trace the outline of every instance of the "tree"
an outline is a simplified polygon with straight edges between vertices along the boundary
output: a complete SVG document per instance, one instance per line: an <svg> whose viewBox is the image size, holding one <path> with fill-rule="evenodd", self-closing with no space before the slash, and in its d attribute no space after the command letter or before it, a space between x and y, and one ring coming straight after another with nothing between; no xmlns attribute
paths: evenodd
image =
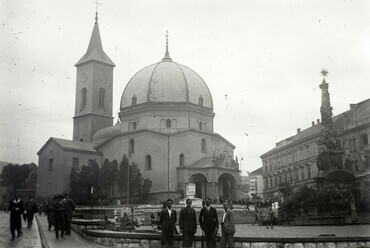
<svg viewBox="0 0 370 248"><path fill-rule="evenodd" d="M32 164L25 164L21 165L15 164L9 164L3 168L0 178L1 185L9 188L14 191L21 188L25 188L32 187L33 189L37 187L35 181L37 181L37 167L34 163L30 163ZM30 178L28 179L29 175L32 170L36 170L32 174Z"/></svg>
<svg viewBox="0 0 370 248"><path fill-rule="evenodd" d="M118 170L118 164L117 160L113 160L110 165L109 181L110 185L110 189L112 192L112 196L114 199L114 187L116 186Z"/></svg>
<svg viewBox="0 0 370 248"><path fill-rule="evenodd" d="M110 168L111 164L108 159L105 159L101 167L101 173L102 187L104 191L106 200L110 197L109 193L110 185Z"/></svg>
<svg viewBox="0 0 370 248"><path fill-rule="evenodd" d="M121 198L123 195L123 194L127 189L127 170L129 165L129 161L125 154L124 155L120 164L119 169L117 181L117 185Z"/></svg>

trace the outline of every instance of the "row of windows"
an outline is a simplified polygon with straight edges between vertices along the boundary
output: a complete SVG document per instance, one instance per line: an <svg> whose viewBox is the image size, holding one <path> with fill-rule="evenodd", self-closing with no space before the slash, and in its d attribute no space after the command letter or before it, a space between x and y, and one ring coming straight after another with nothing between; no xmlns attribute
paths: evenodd
<svg viewBox="0 0 370 248"><path fill-rule="evenodd" d="M131 155L133 153L135 153L135 143L134 139L130 139L129 141L128 154ZM203 153L207 153L207 143L205 139L202 139L201 142L201 152Z"/></svg>
<svg viewBox="0 0 370 248"><path fill-rule="evenodd" d="M313 144L311 145L307 145L303 147L301 147L288 154L270 159L264 161L264 170L265 172L273 170L279 168L283 166L289 165L293 163L314 157L316 157L318 154L317 146Z"/></svg>
<svg viewBox="0 0 370 248"><path fill-rule="evenodd" d="M284 172L282 172L277 175L265 177L264 180L265 187L266 189L270 189L276 187L277 187L282 184L293 183L306 180L311 178L311 167L312 166L308 165L304 168L298 169L298 168L289 170Z"/></svg>
<svg viewBox="0 0 370 248"><path fill-rule="evenodd" d="M136 105L137 103L137 98L134 94L131 100L131 105ZM204 106L204 100L202 96L199 96L198 101L198 102L200 106Z"/></svg>
<svg viewBox="0 0 370 248"><path fill-rule="evenodd" d="M342 147L343 145L343 149L351 151L355 151L359 148L357 146L359 145L360 150L361 149L369 144L368 142L368 138L367 134L361 134L358 139L355 137L347 139L343 140Z"/></svg>
<svg viewBox="0 0 370 248"><path fill-rule="evenodd" d="M104 88L100 88L99 93L99 106L100 108L104 108L105 104L106 92ZM85 88L84 87L81 91L81 100L82 98L81 105L81 110L85 109L87 105L87 89Z"/></svg>

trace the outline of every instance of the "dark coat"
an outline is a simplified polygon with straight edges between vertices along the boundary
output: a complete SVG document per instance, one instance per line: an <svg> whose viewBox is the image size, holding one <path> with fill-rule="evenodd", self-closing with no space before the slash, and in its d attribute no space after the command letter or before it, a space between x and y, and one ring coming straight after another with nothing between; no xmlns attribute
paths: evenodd
<svg viewBox="0 0 370 248"><path fill-rule="evenodd" d="M185 232L195 232L195 231L197 228L196 214L194 209L192 208L183 208L180 212L179 225L181 230L182 230Z"/></svg>
<svg viewBox="0 0 370 248"><path fill-rule="evenodd" d="M218 229L219 225L217 212L215 208L212 207L211 206L209 211L206 210L206 207L204 207L203 209L202 207L199 217L199 221L201 228L205 231L214 231L217 226Z"/></svg>
<svg viewBox="0 0 370 248"><path fill-rule="evenodd" d="M9 207L8 209L10 212L10 216L11 220L13 219L20 218L24 211L24 205L22 201L20 200L18 201L12 201L9 203Z"/></svg>
<svg viewBox="0 0 370 248"><path fill-rule="evenodd" d="M160 214L160 218L161 230L164 231L169 231L174 232L175 228L175 224L177 220L176 212L173 208L171 212L171 218L169 215L167 208L166 208L162 210Z"/></svg>

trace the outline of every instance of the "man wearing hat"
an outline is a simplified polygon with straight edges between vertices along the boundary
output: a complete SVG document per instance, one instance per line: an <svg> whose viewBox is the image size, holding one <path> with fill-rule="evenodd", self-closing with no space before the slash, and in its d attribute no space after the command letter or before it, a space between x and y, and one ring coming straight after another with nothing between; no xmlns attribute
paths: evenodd
<svg viewBox="0 0 370 248"><path fill-rule="evenodd" d="M188 198L186 201L186 207L182 209L181 208L179 221L180 231L183 235L183 246L184 248L188 247L192 247L194 239L194 234L196 233L197 229L196 214L195 210L191 207L192 203L192 200Z"/></svg>
<svg viewBox="0 0 370 248"><path fill-rule="evenodd" d="M71 198L70 197L68 193L67 195L66 193L64 202L65 210L65 227L66 235L71 235L71 224L73 212L75 209L75 204Z"/></svg>
<svg viewBox="0 0 370 248"><path fill-rule="evenodd" d="M13 198L13 200L9 203L9 207L8 209L10 212L10 224L11 236L12 234L11 240L15 240L15 230L17 230L17 237L18 237L22 236L21 223L21 215L24 211L24 205L18 194L17 196Z"/></svg>
<svg viewBox="0 0 370 248"><path fill-rule="evenodd" d="M167 207L161 211L160 216L160 223L162 232L161 243L161 244L163 248L167 244L169 248L173 248L174 238L175 224L177 220L176 211L172 208L173 200L168 198L167 203Z"/></svg>

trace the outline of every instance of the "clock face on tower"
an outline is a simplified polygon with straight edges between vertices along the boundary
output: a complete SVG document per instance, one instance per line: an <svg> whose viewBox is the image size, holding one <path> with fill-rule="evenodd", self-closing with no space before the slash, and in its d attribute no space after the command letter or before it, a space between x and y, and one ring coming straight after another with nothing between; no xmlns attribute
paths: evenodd
<svg viewBox="0 0 370 248"><path fill-rule="evenodd" d="M81 79L83 83L84 82L86 81L88 77L86 73L84 71L81 75Z"/></svg>

